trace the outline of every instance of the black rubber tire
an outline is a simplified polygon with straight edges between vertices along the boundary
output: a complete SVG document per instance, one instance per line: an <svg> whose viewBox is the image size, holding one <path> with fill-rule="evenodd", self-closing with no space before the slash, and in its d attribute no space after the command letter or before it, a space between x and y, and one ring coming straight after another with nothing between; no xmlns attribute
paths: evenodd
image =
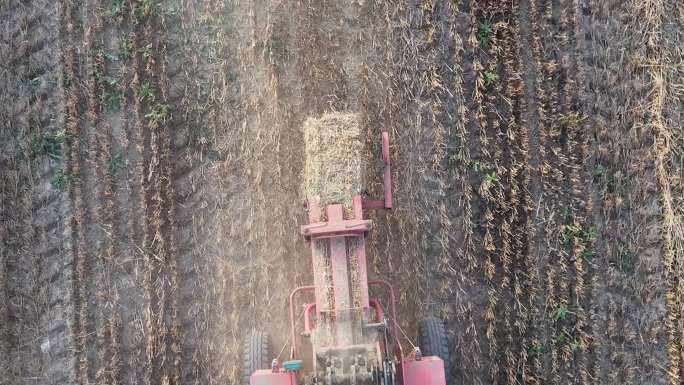
<svg viewBox="0 0 684 385"><path fill-rule="evenodd" d="M257 370L264 369L268 369L271 367L270 340L268 333L257 331L253 331L244 338L242 349L243 359L242 366L243 384L249 385L250 376Z"/></svg>
<svg viewBox="0 0 684 385"><path fill-rule="evenodd" d="M423 356L436 356L441 358L444 362L446 385L451 384L451 366L448 340L444 324L442 320L437 318L431 317L420 321L418 325L418 341L419 347Z"/></svg>

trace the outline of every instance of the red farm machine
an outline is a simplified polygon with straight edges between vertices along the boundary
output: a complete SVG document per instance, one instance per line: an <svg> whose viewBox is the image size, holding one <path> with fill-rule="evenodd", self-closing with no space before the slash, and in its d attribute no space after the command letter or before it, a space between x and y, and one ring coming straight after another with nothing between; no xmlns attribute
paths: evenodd
<svg viewBox="0 0 684 385"><path fill-rule="evenodd" d="M291 347L289 359L281 362L271 354L268 332L254 331L245 338L243 349L243 379L252 385L445 385L448 377L449 356L446 336L443 322L436 318L425 318L418 324L418 342L409 353L402 349L399 333L409 340L398 325L395 293L389 282L367 279L365 241L373 223L364 217L364 209L392 209L392 186L390 163L389 134L383 130L382 143L384 200L371 200L361 195L353 196L351 209L339 204L320 205L310 201L306 204L309 224L301 226L301 232L311 247L314 285L297 287L290 293L289 301L291 334L288 339ZM307 292L314 295L315 301L307 304L299 297Z"/></svg>

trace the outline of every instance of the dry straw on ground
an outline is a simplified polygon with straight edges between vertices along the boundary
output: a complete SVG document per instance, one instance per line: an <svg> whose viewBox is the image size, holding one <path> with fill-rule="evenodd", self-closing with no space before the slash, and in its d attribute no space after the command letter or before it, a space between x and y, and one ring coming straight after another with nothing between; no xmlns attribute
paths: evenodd
<svg viewBox="0 0 684 385"><path fill-rule="evenodd" d="M321 205L336 203L350 205L353 197L361 193L362 187L363 173L365 169L363 157L363 138L358 116L352 113L336 113L325 113L319 118L309 118L303 124L306 157L304 171L303 191L307 200L317 202Z"/></svg>

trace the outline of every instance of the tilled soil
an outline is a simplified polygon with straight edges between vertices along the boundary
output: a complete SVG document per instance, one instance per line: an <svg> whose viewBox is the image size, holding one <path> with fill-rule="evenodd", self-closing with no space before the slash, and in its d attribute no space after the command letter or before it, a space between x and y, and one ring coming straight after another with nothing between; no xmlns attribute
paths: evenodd
<svg viewBox="0 0 684 385"><path fill-rule="evenodd" d="M358 112L372 156L365 188L370 196L381 196L380 132L391 131L395 210L368 214L375 224L368 243L369 275L393 283L399 299L399 323L413 343L418 319L440 315L448 324L454 384L680 384L684 375L684 261L682 125L684 4L675 0L370 1L72 0L0 1L0 384L239 384L240 341L253 327L270 331L275 353L289 353L287 299L290 289L311 282L310 251L298 232L306 217L302 204L303 121L330 111Z"/></svg>

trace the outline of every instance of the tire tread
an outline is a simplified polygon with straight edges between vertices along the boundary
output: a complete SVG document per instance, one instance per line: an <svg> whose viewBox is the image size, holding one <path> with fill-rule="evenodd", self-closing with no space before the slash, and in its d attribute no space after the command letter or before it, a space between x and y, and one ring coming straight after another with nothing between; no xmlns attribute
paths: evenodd
<svg viewBox="0 0 684 385"><path fill-rule="evenodd" d="M268 369L270 366L270 341L268 333L260 331L253 331L244 338L242 349L242 361L243 384L248 385L251 374L257 370L264 369Z"/></svg>
<svg viewBox="0 0 684 385"><path fill-rule="evenodd" d="M449 344L444 324L442 320L437 318L432 317L421 320L418 325L418 343L423 356L436 356L442 359L444 363L446 383L451 385L451 380Z"/></svg>

